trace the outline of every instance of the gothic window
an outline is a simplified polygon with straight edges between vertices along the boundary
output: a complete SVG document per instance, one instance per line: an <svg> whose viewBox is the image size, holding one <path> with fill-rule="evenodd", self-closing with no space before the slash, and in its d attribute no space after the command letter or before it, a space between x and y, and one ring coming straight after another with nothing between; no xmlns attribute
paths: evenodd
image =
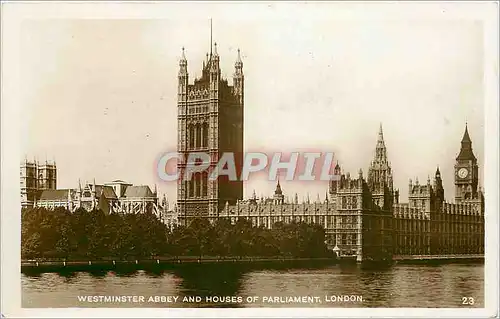
<svg viewBox="0 0 500 319"><path fill-rule="evenodd" d="M207 196L208 184L208 174L207 172L203 172L203 181L202 196Z"/></svg>
<svg viewBox="0 0 500 319"><path fill-rule="evenodd" d="M191 180L187 182L189 186L188 189L189 189L188 196L189 197L193 197L195 196L194 191L194 181L192 178Z"/></svg>
<svg viewBox="0 0 500 319"><path fill-rule="evenodd" d="M201 145L201 127L200 125L196 125L196 148L199 148Z"/></svg>
<svg viewBox="0 0 500 319"><path fill-rule="evenodd" d="M358 207L357 203L357 199L358 198L354 197L352 199L352 204L353 208L357 208Z"/></svg>
<svg viewBox="0 0 500 319"><path fill-rule="evenodd" d="M199 197L200 194L199 189L200 191L199 186L200 186L199 173L195 173L193 176L194 192L194 197Z"/></svg>
<svg viewBox="0 0 500 319"><path fill-rule="evenodd" d="M189 148L193 148L195 145L194 146L195 141L194 126L192 125L190 125L188 129L189 135Z"/></svg>
<svg viewBox="0 0 500 319"><path fill-rule="evenodd" d="M343 196L341 201L342 203L342 209L345 209L347 205L346 202L346 198L344 197Z"/></svg>
<svg viewBox="0 0 500 319"><path fill-rule="evenodd" d="M207 147L208 145L208 125L209 124L205 123L203 125L203 134L202 132L203 138L203 147Z"/></svg>

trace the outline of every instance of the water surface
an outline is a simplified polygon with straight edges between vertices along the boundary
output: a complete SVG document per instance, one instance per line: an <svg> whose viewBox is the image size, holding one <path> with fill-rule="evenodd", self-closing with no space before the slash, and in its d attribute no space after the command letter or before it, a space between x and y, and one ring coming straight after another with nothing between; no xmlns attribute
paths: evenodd
<svg viewBox="0 0 500 319"><path fill-rule="evenodd" d="M335 265L318 267L287 269L267 269L245 270L236 266L207 268L202 265L174 270L153 272L137 271L117 273L111 271L107 272L47 273L32 275L22 274L22 307L463 307L463 298L473 297L474 303L468 307L484 307L484 264L444 264L442 265L396 265L384 268L367 268L356 265ZM78 300L78 296L136 296L137 302L91 302ZM316 297L317 302L310 303L305 301L289 303L286 297ZM182 301L183 297L200 298L199 302ZM148 301L151 296L163 299L156 302L152 300ZM246 298L256 298L255 302L248 302ZM347 297L354 300L343 301Z"/></svg>

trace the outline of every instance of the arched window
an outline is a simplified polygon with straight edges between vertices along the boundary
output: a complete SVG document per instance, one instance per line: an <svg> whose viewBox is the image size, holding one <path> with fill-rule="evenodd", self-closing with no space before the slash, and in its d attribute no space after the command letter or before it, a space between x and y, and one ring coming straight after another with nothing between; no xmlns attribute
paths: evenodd
<svg viewBox="0 0 500 319"><path fill-rule="evenodd" d="M202 196L207 196L208 190L208 174L207 172L203 172L202 175Z"/></svg>
<svg viewBox="0 0 500 319"><path fill-rule="evenodd" d="M187 181L189 187L188 188L189 192L188 190L188 196L186 196L190 198L195 196L194 187L195 186L194 181L192 178L190 181Z"/></svg>
<svg viewBox="0 0 500 319"><path fill-rule="evenodd" d="M195 146L195 133L194 126L192 125L190 125L188 129L189 140L188 147L190 148L194 148Z"/></svg>
<svg viewBox="0 0 500 319"><path fill-rule="evenodd" d="M202 193L202 184L201 173L197 172L199 173L196 173L195 182L196 180L196 197L200 197Z"/></svg>
<svg viewBox="0 0 500 319"><path fill-rule="evenodd" d="M203 125L203 147L208 147L208 125L209 124L205 123Z"/></svg>

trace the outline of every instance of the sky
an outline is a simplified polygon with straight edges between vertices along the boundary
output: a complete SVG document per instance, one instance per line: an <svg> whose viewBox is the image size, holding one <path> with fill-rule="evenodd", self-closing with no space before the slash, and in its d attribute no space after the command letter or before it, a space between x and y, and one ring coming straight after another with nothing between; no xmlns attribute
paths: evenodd
<svg viewBox="0 0 500 319"><path fill-rule="evenodd" d="M454 190L454 166L466 122L482 175L484 155L484 135L483 24L478 20L449 18L445 11L409 18L403 14L413 10L411 6L394 7L375 16L366 15L369 5L348 7L339 3L308 5L220 4L211 6L198 3L195 11L183 5L162 3L143 6L140 16L124 10L121 16L100 13L99 8L45 19L24 19L11 35L18 38L11 54L17 57L15 83L20 125L20 159L57 160L59 188L77 187L78 179L100 183L120 179L136 184L154 185L172 201L176 198L176 183L159 181L155 169L158 156L164 152L176 150L177 128L177 75L181 48L185 47L190 81L201 74L202 62L210 48L210 17L213 21L213 39L217 44L223 76L231 81L237 49L241 49L245 79L244 149L286 152L296 149L320 149L334 152L343 170L356 176L360 167L365 174L374 155L379 126L381 122L394 177L394 186L400 189L401 201L407 200L408 180L417 178L422 182L433 176L438 164L443 178L446 198L452 202ZM282 189L287 197L324 196L328 184L323 181L302 183L282 181ZM276 184L261 178L248 181L244 187L245 196L257 195L271 196Z"/></svg>

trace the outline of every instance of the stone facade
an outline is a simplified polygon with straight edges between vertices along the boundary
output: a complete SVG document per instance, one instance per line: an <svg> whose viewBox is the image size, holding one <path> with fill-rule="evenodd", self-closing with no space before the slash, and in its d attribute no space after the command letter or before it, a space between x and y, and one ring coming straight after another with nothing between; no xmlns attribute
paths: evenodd
<svg viewBox="0 0 500 319"><path fill-rule="evenodd" d="M355 257L358 261L391 259L396 255L427 255L478 254L484 253L484 197L481 190L477 188L477 172L465 183L458 171L468 164L474 171L476 163L470 159L473 155L467 128L462 143L461 155L457 159L455 182L458 194L470 194L456 199L454 204L445 202L441 174L438 167L433 183L428 179L426 184L420 185L417 179L414 184L410 179L408 199L409 203L399 203L399 191L393 189L392 173L383 136L382 128L380 128L374 157L365 180L360 169L356 178L351 178L349 173L343 174L338 163L333 172L341 178L330 181L329 194L324 201L298 203L296 194L293 204L284 200L283 190L278 182L273 199L257 199L254 194L252 199L238 202L234 205L227 204L220 214L220 218L229 218L233 223L239 218L246 218L257 226L272 227L274 223L298 221L321 224L325 229L327 245L341 257ZM463 147L468 147L467 158L463 156Z"/></svg>
<svg viewBox="0 0 500 319"><path fill-rule="evenodd" d="M203 64L201 77L190 84L187 66L187 61L183 50L179 65L178 82L178 152L184 160L178 161L178 170L184 173L188 152L205 152L210 154L211 160L209 171L214 168L224 152L231 152L235 155L236 169L240 171L243 159L243 113L244 87L243 64L240 57L239 50L233 77L233 86L229 85L227 80L222 78L216 43L213 53L207 54L207 58ZM177 187L177 204L180 222L184 224L191 218L200 217L216 218L226 202L234 204L243 198L243 183L239 181L232 181L222 178L213 181L208 179L208 173L197 173L190 181L179 179Z"/></svg>
<svg viewBox="0 0 500 319"><path fill-rule="evenodd" d="M29 162L25 160L20 164L21 202L21 208L41 207L51 209L62 207L72 212L79 208L87 210L100 209L106 213L136 214L149 212L154 214L166 224L172 226L178 223L176 212L170 212L165 196L161 202L158 198L156 188L152 191L148 185L133 185L120 180L116 180L105 184L86 183L82 186L79 181L77 188L57 189L56 184L57 169L54 162L41 165L35 162Z"/></svg>

